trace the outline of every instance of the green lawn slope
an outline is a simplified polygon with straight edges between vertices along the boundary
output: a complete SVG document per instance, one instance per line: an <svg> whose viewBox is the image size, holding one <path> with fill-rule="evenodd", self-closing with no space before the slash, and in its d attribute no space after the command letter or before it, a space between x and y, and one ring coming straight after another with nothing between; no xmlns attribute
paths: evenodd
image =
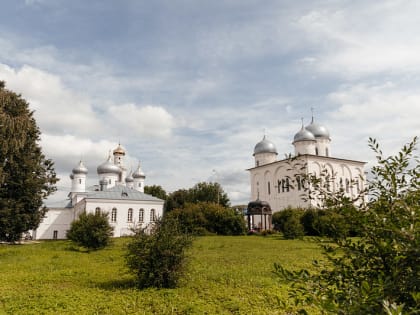
<svg viewBox="0 0 420 315"><path fill-rule="evenodd" d="M189 253L188 271L179 288L158 290L154 289L138 290L133 284L133 277L127 273L124 263L124 249L128 238L114 239L112 246L100 251L87 253L74 250L69 241L54 241L23 245L0 245L0 314L290 314L294 310L292 300L287 308L281 307L280 300L287 301L287 286L279 283L273 274L273 263L278 262L289 268L311 268L312 259L320 259L320 251L314 243L302 240L284 240L275 235L266 237L256 236L228 237L224 236L198 237Z"/></svg>

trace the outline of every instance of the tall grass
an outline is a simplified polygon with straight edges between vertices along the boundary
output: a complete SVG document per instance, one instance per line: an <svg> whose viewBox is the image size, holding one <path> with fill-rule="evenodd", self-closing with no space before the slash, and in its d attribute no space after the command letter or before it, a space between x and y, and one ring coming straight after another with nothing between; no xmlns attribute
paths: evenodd
<svg viewBox="0 0 420 315"><path fill-rule="evenodd" d="M273 274L273 263L278 262L291 268L310 268L312 259L319 259L320 252L315 244L300 240L283 240L275 236L265 237L250 236L236 237L209 236L196 239L189 254L189 266L186 278L182 282L178 289L152 289L138 290L134 285L133 278L125 268L123 256L127 238L115 239L113 245L103 250L88 253L74 250L68 241L58 241L27 245L0 245L0 314L286 314L293 309L293 305L287 310L281 308L280 300L287 301L287 286L279 284Z"/></svg>

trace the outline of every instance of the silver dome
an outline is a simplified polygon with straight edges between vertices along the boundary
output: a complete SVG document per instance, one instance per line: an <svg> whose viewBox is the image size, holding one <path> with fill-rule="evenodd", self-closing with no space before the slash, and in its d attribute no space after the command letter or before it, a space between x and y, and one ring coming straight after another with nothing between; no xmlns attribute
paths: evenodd
<svg viewBox="0 0 420 315"><path fill-rule="evenodd" d="M80 161L78 165L74 168L73 167L72 173L75 174L88 174L88 170L84 165L82 161Z"/></svg>
<svg viewBox="0 0 420 315"><path fill-rule="evenodd" d="M257 143L254 149L254 156L255 154L264 153L273 153L278 154L277 150L274 144L270 141L266 139L265 134L264 137L259 143Z"/></svg>
<svg viewBox="0 0 420 315"><path fill-rule="evenodd" d="M299 132L295 134L293 143L300 141L314 141L316 140L314 134L305 128L303 126L302 128Z"/></svg>
<svg viewBox="0 0 420 315"><path fill-rule="evenodd" d="M100 174L110 173L119 174L121 173L121 169L116 165L113 162L112 164L111 156L109 156L108 160L97 167L97 173Z"/></svg>
<svg viewBox="0 0 420 315"><path fill-rule="evenodd" d="M316 137L314 138L325 138L329 139L330 137L330 136L329 132L325 126L318 124L314 122L313 117L310 125L304 127L308 130Z"/></svg>
<svg viewBox="0 0 420 315"><path fill-rule="evenodd" d="M140 164L139 164L137 169L132 175L133 178L145 178L145 174L144 173L141 169Z"/></svg>
<svg viewBox="0 0 420 315"><path fill-rule="evenodd" d="M131 173L125 178L125 182L127 183L135 181L134 180Z"/></svg>

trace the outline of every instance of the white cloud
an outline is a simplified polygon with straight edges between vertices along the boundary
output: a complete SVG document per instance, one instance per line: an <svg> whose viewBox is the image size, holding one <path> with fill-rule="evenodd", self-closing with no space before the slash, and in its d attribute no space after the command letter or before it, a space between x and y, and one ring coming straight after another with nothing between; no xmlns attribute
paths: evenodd
<svg viewBox="0 0 420 315"><path fill-rule="evenodd" d="M418 17L420 10L420 3L415 1L382 1L378 2L356 4L349 6L340 6L314 10L307 13L297 20L295 26L303 32L303 39L314 47L312 55L303 57L302 62L306 61L306 65L314 65L318 71L335 74L344 77L352 78L374 74L388 72L388 74L415 72L420 71L420 39L415 31L419 28Z"/></svg>
<svg viewBox="0 0 420 315"><path fill-rule="evenodd" d="M78 134L87 134L98 133L100 130L100 124L88 100L77 93L65 87L59 77L45 71L26 65L22 66L19 70L0 63L0 78L6 81L6 87L14 92L21 93L23 98L29 102L31 109L35 110L35 117L39 126L43 132L59 134L71 133Z"/></svg>
<svg viewBox="0 0 420 315"><path fill-rule="evenodd" d="M123 134L129 134L139 136L151 136L165 138L171 136L173 128L175 128L175 120L169 112L164 108L162 106L150 105L139 106L134 104L125 104L123 105L116 105L109 108L108 113L110 122L114 124L114 126L119 128Z"/></svg>

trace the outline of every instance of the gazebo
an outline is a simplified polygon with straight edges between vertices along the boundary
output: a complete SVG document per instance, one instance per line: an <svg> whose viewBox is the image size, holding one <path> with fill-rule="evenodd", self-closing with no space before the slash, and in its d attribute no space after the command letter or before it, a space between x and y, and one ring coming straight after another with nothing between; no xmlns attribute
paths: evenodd
<svg viewBox="0 0 420 315"><path fill-rule="evenodd" d="M271 230L272 226L272 211L270 206L268 202L257 199L256 201L253 201L248 204L246 215L247 215L248 229L250 230L255 229L259 231L267 230Z"/></svg>

